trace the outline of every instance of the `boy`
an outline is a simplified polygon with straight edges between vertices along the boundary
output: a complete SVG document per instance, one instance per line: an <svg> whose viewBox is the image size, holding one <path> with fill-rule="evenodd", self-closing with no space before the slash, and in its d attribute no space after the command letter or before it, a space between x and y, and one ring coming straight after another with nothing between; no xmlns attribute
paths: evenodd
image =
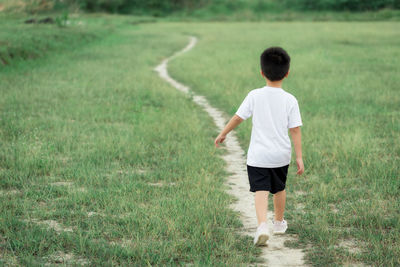
<svg viewBox="0 0 400 267"><path fill-rule="evenodd" d="M305 171L302 158L301 137L300 127L302 123L298 103L295 97L281 88L283 79L289 75L290 58L286 51L279 47L272 47L265 50L260 56L261 74L266 79L266 86L250 91L235 114L215 140L215 146L224 141L227 134L243 121L252 116L252 127L251 138L247 156L247 169L251 193L255 191L255 204L258 226L254 240L254 245L265 245L270 236L266 222L267 218L268 198L269 192L273 195L275 217L273 221L273 234L284 234L287 228L287 222L283 219L286 197L285 187L288 168L291 157L291 144L288 134L288 128L296 151L297 174L300 175Z"/></svg>

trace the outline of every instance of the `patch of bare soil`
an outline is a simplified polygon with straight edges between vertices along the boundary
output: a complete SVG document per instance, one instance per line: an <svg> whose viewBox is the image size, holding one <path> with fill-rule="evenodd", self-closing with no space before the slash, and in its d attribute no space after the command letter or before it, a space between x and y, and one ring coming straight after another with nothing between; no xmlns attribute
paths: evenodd
<svg viewBox="0 0 400 267"><path fill-rule="evenodd" d="M66 253L62 251L58 251L53 254L43 258L48 262L43 265L46 266L61 265L74 266L82 266L89 265L90 263L88 259L81 257L77 257L72 253Z"/></svg>
<svg viewBox="0 0 400 267"><path fill-rule="evenodd" d="M32 222L41 225L43 225L47 226L48 229L52 229L58 233L65 232L73 232L73 229L70 227L65 227L61 224L54 220L45 220L31 219L29 220L23 220L26 222L30 223Z"/></svg>
<svg viewBox="0 0 400 267"><path fill-rule="evenodd" d="M12 189L13 190L0 190L0 196L15 195L21 193L21 191Z"/></svg>
<svg viewBox="0 0 400 267"><path fill-rule="evenodd" d="M352 239L345 239L347 240L343 240L339 243L339 247L341 247L350 252L351 253L361 253L362 251L360 247L357 244L356 240Z"/></svg>
<svg viewBox="0 0 400 267"><path fill-rule="evenodd" d="M151 182L147 183L148 185L153 186L159 187L168 186L173 186L177 184L173 182L168 183L166 182L165 182L149 183Z"/></svg>
<svg viewBox="0 0 400 267"><path fill-rule="evenodd" d="M132 240L126 239L118 239L120 240L115 240L110 242L111 245L117 245L125 248L129 247L133 244Z"/></svg>
<svg viewBox="0 0 400 267"><path fill-rule="evenodd" d="M65 181L62 181L58 182L54 182L50 184L53 186L72 186L73 184L73 182Z"/></svg>

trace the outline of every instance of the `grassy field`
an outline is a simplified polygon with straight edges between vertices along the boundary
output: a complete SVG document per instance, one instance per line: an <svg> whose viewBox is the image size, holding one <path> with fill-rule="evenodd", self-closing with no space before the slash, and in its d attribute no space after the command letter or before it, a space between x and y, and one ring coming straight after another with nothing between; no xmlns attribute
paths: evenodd
<svg viewBox="0 0 400 267"><path fill-rule="evenodd" d="M24 14L0 13L0 51L0 70L6 66L17 64L21 62L22 66L26 60L31 60L43 57L50 52L63 52L69 50L75 50L87 44L110 34L123 25L155 20L153 18L147 17L99 15L95 14L82 16L78 14L67 15L66 20L62 21L67 24L66 27L60 27L55 21L62 16L56 13L40 14L32 15ZM52 18L54 23L49 24L37 23L39 21L46 18ZM36 23L29 24L23 22L30 19L34 19Z"/></svg>
<svg viewBox="0 0 400 267"><path fill-rule="evenodd" d="M298 98L304 123L303 139L306 174L298 179L289 168L287 216L291 232L299 235L299 242L287 245L305 247L309 264L317 266L332 266L361 263L383 266L399 266L400 250L396 243L399 238L399 165L400 146L398 137L400 96L397 91L400 49L396 23L168 23L134 24L124 18L110 35L79 49L73 49L0 69L0 212L0 264L33 265L52 263L103 265L119 264L156 265L237 266L256 261L258 250L253 248L250 238L242 238L234 232L240 227L239 216L227 208L232 199L224 191L224 165L213 145L216 132L211 120L191 100L163 82L152 69L163 59L186 45L188 35L199 36L199 42L194 50L171 63L170 72L175 77L209 99L212 104L232 115L249 90L264 85L258 73L258 54L269 45L283 45L293 57L291 74L284 87ZM244 149L249 141L251 122L247 121L237 129ZM93 18L94 23L103 24L104 18Z"/></svg>
<svg viewBox="0 0 400 267"><path fill-rule="evenodd" d="M70 27L60 28L53 24L49 25L41 24L25 24L24 21L33 16L8 16L0 14L0 26L2 30L0 32L0 69L7 65L15 64L17 62L41 57L49 51L63 51L69 48L76 48L99 37L102 33L99 28L88 27L86 24L83 28L83 23L87 24L87 20L83 21L76 19L69 19L75 27Z"/></svg>
<svg viewBox="0 0 400 267"><path fill-rule="evenodd" d="M0 113L0 175L1 199L0 240L1 264L38 265L63 261L68 264L88 263L93 266L116 264L157 265L171 265L191 263L198 265L236 265L254 260L257 252L250 247L251 239L238 236L235 231L240 225L238 217L227 207L232 199L225 193L222 185L224 177L223 163L211 144L216 133L211 121L192 101L164 83L152 69L164 57L186 45L186 37L178 33L164 32L155 25L152 32L139 25L127 25L113 35L81 49L26 63L17 67L4 69L0 74L1 86Z"/></svg>

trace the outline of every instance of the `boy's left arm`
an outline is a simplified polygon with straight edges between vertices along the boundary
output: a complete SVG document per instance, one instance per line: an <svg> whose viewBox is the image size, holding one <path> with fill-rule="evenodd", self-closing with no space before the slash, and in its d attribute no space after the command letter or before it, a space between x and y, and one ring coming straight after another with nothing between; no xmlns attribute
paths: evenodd
<svg viewBox="0 0 400 267"><path fill-rule="evenodd" d="M243 120L242 118L235 114L227 124L221 132L217 137L214 142L216 147L218 147L218 143L222 143L225 139L227 134L240 124Z"/></svg>
<svg viewBox="0 0 400 267"><path fill-rule="evenodd" d="M301 136L301 130L299 126L298 127L290 128L289 129L294 145L296 155L296 159L297 169L298 169L297 174L300 175L304 172L304 165L302 157L302 153Z"/></svg>

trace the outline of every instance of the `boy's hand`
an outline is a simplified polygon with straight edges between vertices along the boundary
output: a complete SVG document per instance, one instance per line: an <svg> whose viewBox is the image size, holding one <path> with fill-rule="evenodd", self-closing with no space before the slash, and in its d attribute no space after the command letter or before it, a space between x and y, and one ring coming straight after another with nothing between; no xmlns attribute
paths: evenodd
<svg viewBox="0 0 400 267"><path fill-rule="evenodd" d="M297 175L301 175L304 171L304 166L302 158L297 158L296 160L297 166L298 172L297 170Z"/></svg>
<svg viewBox="0 0 400 267"><path fill-rule="evenodd" d="M216 147L219 147L218 143L222 143L225 139L226 137L227 136L223 135L220 134L215 140L214 142Z"/></svg>
<svg viewBox="0 0 400 267"><path fill-rule="evenodd" d="M230 120L228 123L220 133L214 142L216 147L218 147L218 143L222 143L225 139L227 134L231 131L238 125L243 121L243 119L237 115L235 114Z"/></svg>

